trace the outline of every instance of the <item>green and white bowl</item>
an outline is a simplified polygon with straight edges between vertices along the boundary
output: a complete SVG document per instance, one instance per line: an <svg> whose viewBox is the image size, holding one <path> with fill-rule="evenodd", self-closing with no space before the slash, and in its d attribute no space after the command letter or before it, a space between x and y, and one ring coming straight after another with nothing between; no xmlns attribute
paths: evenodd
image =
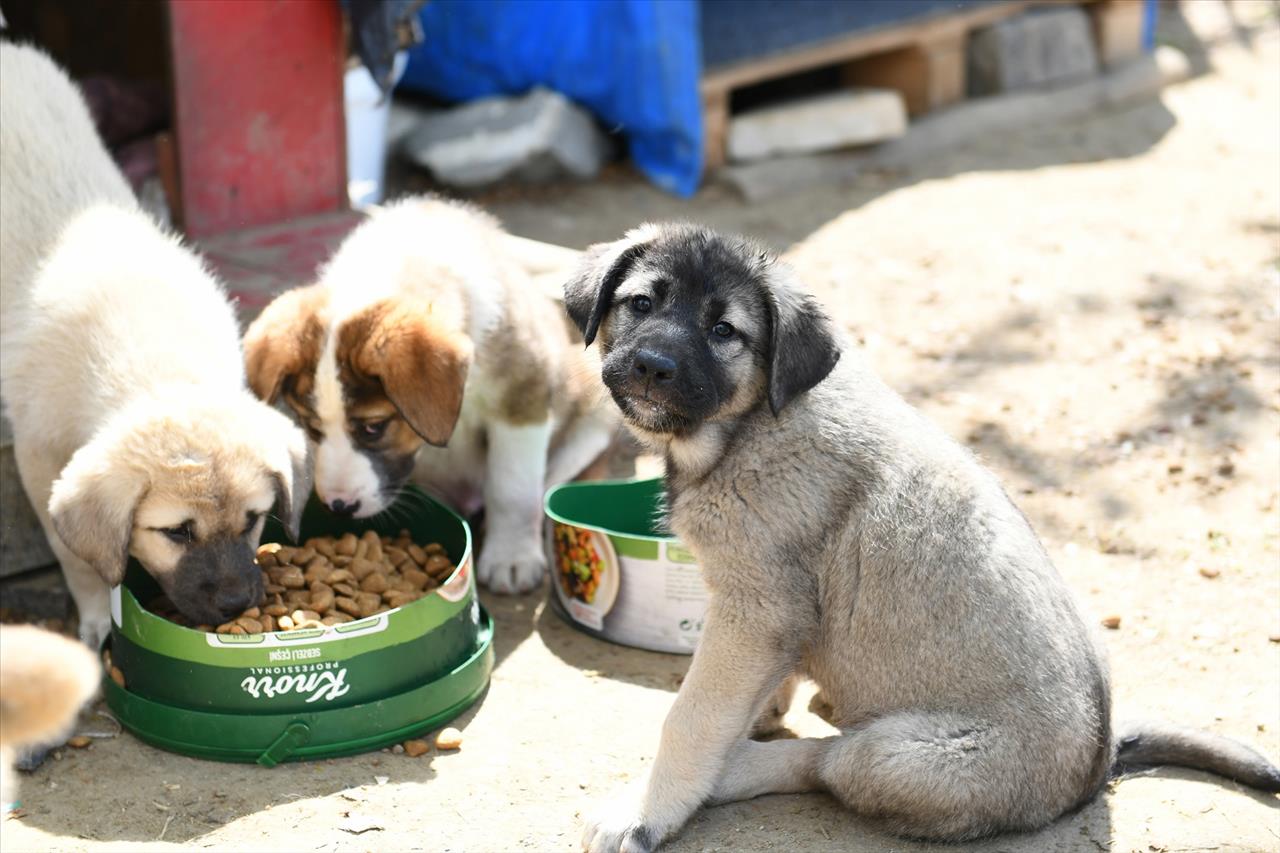
<svg viewBox="0 0 1280 853"><path fill-rule="evenodd" d="M108 703L126 728L156 746L201 757L272 765L288 759L329 757L376 749L447 722L480 697L493 666L492 623L476 599L470 530L461 517L419 492L411 500L412 513L396 513L397 521L339 519L313 500L303 517L302 538L373 531L389 536L406 527L416 543L440 542L457 569L438 589L402 607L361 620L319 629L249 635L204 633L177 625L145 610L140 604L158 594L158 587L139 565L131 564L124 584L112 591L111 661L125 674L125 690L109 679L103 684ZM262 541L286 541L281 529L269 524Z"/></svg>
<svg viewBox="0 0 1280 853"><path fill-rule="evenodd" d="M663 492L662 479L643 480L573 482L550 490L545 499L545 513L552 522L548 545L552 577L550 600L553 608L573 626L601 639L660 652L691 654L701 636L708 595L694 556L660 527ZM580 567L583 579L595 580L587 592L575 585L571 574Z"/></svg>

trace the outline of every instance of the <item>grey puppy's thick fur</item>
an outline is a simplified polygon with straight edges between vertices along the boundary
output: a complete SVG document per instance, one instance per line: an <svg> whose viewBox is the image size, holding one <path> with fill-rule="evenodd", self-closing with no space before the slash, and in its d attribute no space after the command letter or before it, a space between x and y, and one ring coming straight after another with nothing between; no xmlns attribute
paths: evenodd
<svg viewBox="0 0 1280 853"><path fill-rule="evenodd" d="M744 239L722 237L694 226L644 226L615 243L593 247L566 291L567 311L602 352L603 377L637 437L666 455L669 525L699 558L711 596L704 635L664 727L655 765L644 785L587 822L583 845L588 851L649 850L673 834L699 806L774 793L824 789L891 833L952 841L1040 827L1092 798L1111 774L1131 765L1175 764L1204 769L1268 791L1280 791L1280 770L1247 746L1207 733L1157 723L1112 732L1106 658L1029 524L988 470L880 381L768 252ZM820 739L751 740L786 708L797 676L816 680L842 734Z"/></svg>

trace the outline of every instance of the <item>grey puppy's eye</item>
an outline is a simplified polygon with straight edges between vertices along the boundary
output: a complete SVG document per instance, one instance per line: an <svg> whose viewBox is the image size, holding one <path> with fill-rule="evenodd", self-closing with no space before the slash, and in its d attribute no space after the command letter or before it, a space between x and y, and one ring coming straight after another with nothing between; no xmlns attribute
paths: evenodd
<svg viewBox="0 0 1280 853"><path fill-rule="evenodd" d="M643 295L636 295L631 298L630 303L633 309L640 313L648 313L651 309L652 305L650 297Z"/></svg>
<svg viewBox="0 0 1280 853"><path fill-rule="evenodd" d="M720 321L712 327L712 332L716 335L722 338L728 338L732 336L735 330L732 325L724 321Z"/></svg>

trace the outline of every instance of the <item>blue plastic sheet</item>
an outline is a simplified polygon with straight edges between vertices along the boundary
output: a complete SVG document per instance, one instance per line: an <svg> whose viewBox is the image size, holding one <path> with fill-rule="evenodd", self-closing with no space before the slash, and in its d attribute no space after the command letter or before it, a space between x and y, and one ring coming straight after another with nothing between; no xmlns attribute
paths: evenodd
<svg viewBox="0 0 1280 853"><path fill-rule="evenodd" d="M521 94L539 84L556 90L590 110L610 130L625 134L633 162L660 187L686 197L696 192L702 170L702 124L698 86L700 67L698 12L696 0L432 0L419 12L425 41L413 50L401 86L458 102L497 94Z"/></svg>

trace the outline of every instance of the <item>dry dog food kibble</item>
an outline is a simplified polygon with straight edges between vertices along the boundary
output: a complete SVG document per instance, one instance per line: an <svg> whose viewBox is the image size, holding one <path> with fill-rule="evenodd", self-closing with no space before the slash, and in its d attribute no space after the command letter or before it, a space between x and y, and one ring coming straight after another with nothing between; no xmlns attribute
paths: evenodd
<svg viewBox="0 0 1280 853"><path fill-rule="evenodd" d="M439 732L435 739L435 745L437 749L448 750L459 749L462 744L462 734L457 728L447 727Z"/></svg>
<svg viewBox="0 0 1280 853"><path fill-rule="evenodd" d="M408 531L402 530L397 538L380 537L371 530L359 537L349 533L340 538L316 537L296 548L272 542L259 547L256 560L263 573L264 598L237 618L218 626L191 624L163 595L150 602L148 609L172 622L202 631L236 635L324 628L382 613L417 600L444 582L455 568L438 542L420 546L411 540Z"/></svg>

